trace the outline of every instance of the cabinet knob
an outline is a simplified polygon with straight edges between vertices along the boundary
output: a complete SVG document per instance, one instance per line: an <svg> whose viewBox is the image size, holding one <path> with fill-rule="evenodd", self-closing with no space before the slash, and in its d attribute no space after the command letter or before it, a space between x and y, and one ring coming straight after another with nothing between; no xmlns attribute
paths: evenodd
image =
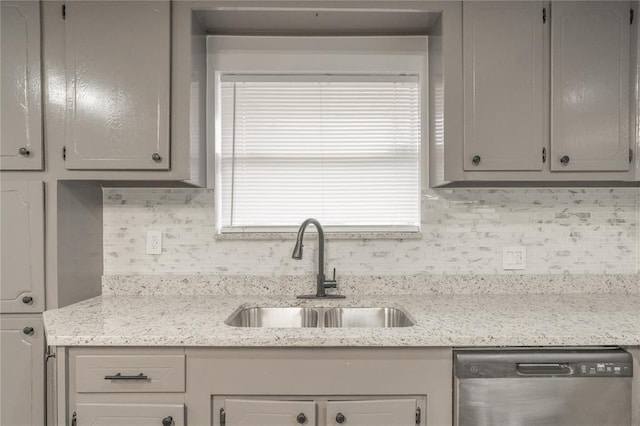
<svg viewBox="0 0 640 426"><path fill-rule="evenodd" d="M303 413L299 413L296 418L297 423L302 424L306 423L307 419L306 415Z"/></svg>
<svg viewBox="0 0 640 426"><path fill-rule="evenodd" d="M472 161L473 165L478 165L480 163L481 159L482 158L478 155L474 155L476 156L473 156Z"/></svg>
<svg viewBox="0 0 640 426"><path fill-rule="evenodd" d="M34 328L32 327L27 327L23 328L23 333L26 335L32 336L34 333Z"/></svg>
<svg viewBox="0 0 640 426"><path fill-rule="evenodd" d="M563 165L567 165L569 163L570 159L570 157L565 155L566 156L561 157L560 161Z"/></svg>
<svg viewBox="0 0 640 426"><path fill-rule="evenodd" d="M162 157L157 153L153 153L151 157L154 162L160 162L162 159Z"/></svg>
<svg viewBox="0 0 640 426"><path fill-rule="evenodd" d="M24 157L28 157L30 155L30 151L29 149L25 147L21 147L18 152L19 152L20 155Z"/></svg>
<svg viewBox="0 0 640 426"><path fill-rule="evenodd" d="M164 426L174 426L175 424L173 419L172 416L168 416L164 418L163 417L162 424Z"/></svg>
<svg viewBox="0 0 640 426"><path fill-rule="evenodd" d="M24 296L22 299L22 303L29 305L33 303L33 297L29 296Z"/></svg>
<svg viewBox="0 0 640 426"><path fill-rule="evenodd" d="M342 413L337 413L336 417L335 419L337 423L341 424L345 422L346 418Z"/></svg>

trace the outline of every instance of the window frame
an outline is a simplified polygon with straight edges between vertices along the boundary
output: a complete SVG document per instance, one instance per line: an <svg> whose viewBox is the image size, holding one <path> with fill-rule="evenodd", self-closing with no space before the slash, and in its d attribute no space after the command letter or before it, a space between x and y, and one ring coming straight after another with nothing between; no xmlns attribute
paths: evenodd
<svg viewBox="0 0 640 426"><path fill-rule="evenodd" d="M421 137L418 156L418 227L394 226L324 226L327 233L366 234L369 239L377 234L419 235L422 219L421 193L429 172L424 169L428 162L428 141L429 137L428 118L428 36L367 36L311 37L271 36L267 37L245 36L207 36L207 115L215 118L207 120L207 130L208 164L215 167L208 167L208 188L214 187L216 235L281 234L297 231L297 226L273 226L222 228L221 213L222 200L220 188L221 110L220 88L222 74L289 74L396 75L409 74L418 75L421 125Z"/></svg>

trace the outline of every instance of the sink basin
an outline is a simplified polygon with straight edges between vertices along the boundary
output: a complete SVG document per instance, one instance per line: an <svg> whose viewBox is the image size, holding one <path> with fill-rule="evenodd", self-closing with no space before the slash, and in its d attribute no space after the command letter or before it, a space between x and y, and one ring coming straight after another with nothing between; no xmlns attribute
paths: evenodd
<svg viewBox="0 0 640 426"><path fill-rule="evenodd" d="M324 327L378 327L382 328L399 327L406 327L413 326L414 323L405 312L397 308L381 307L370 308L364 307L350 307L346 308L334 308L326 310L324 317Z"/></svg>
<svg viewBox="0 0 640 426"><path fill-rule="evenodd" d="M317 327L319 315L318 310L310 308L288 307L262 308L264 307L250 307L240 309L230 316L225 324L238 327L257 327L280 328L288 328Z"/></svg>
<svg viewBox="0 0 640 426"><path fill-rule="evenodd" d="M244 307L235 311L224 323L230 326L240 327L285 328L359 328L385 328L414 326L414 321L402 310L397 308L383 307L358 307L328 308L318 307L314 308L294 307Z"/></svg>

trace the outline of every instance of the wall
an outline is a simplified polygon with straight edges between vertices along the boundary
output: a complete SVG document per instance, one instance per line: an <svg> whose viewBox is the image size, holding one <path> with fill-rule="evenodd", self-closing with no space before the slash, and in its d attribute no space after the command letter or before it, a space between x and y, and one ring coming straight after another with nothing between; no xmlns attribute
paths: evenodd
<svg viewBox="0 0 640 426"><path fill-rule="evenodd" d="M634 188L522 188L494 189L476 188L427 190L423 192L422 239L392 240L332 240L327 245L327 265L342 274L357 275L448 274L515 274L502 268L502 246L523 245L527 247L527 270L514 272L521 274L635 274L637 269L637 208L638 190ZM216 240L214 233L214 198L212 190L190 189L104 188L104 275L111 275L299 275L312 273L315 265L315 242L308 241L303 261L291 260L292 240ZM163 255L145 255L145 231L149 229L163 230Z"/></svg>

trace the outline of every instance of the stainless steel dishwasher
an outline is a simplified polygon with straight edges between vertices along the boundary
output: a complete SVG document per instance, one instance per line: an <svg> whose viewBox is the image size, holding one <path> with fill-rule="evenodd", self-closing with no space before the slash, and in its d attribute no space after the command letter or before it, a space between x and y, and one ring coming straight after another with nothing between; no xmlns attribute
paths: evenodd
<svg viewBox="0 0 640 426"><path fill-rule="evenodd" d="M620 348L576 349L545 349L527 348L508 350L454 350L455 398L455 425L462 426L631 426L632 356Z"/></svg>

